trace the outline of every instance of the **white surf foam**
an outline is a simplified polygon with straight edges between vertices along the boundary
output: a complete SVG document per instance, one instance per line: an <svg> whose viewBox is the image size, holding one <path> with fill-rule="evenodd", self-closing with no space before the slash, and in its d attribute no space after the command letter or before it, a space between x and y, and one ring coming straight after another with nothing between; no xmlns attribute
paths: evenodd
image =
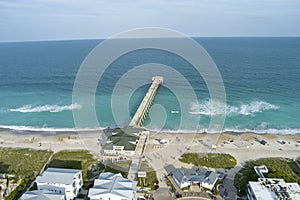
<svg viewBox="0 0 300 200"><path fill-rule="evenodd" d="M60 112L70 110L74 110L79 109L77 110L81 109L81 105L74 103L75 104L66 105L60 106L62 105L41 105L37 106L31 105L25 105L21 107L12 109L9 110L12 112L31 113L40 112L55 112L53 113Z"/></svg>
<svg viewBox="0 0 300 200"><path fill-rule="evenodd" d="M230 128L227 128L223 129L222 133L226 132L241 133L248 133L263 134L267 133L272 134L280 134L284 135L293 134L300 134L300 129L294 128L296 129L288 129L290 128L284 129L277 129L273 128L265 129L238 129ZM205 128L200 129L196 130L182 129L178 130L168 129L162 129L148 128L144 128L151 131L161 132L174 133L216 133L220 133L219 131L215 131L212 129L209 130Z"/></svg>
<svg viewBox="0 0 300 200"><path fill-rule="evenodd" d="M300 129L294 129L290 128L284 129L277 129L273 128L265 129L231 129L227 128L229 129L224 129L223 133L224 132L230 132L241 133L250 132L258 134L266 134L264 133L273 134L281 134L285 135L292 134L298 134L300 133Z"/></svg>
<svg viewBox="0 0 300 200"><path fill-rule="evenodd" d="M62 128L40 127L24 126L4 125L0 125L0 129L6 129L11 130L16 133L20 133L25 134L29 132L42 132L50 134L55 134L61 132L76 132L83 131L81 132L96 131L100 131L106 129L107 129L107 127L85 128ZM277 129L273 128L261 129L248 129L230 128L226 128L221 132L232 132L239 133L250 132L260 134L268 133L271 134L298 134L300 133L300 129L294 128L296 129ZM146 127L143 127L148 130L160 132L177 133L219 133L212 130L209 130L205 128L201 128L197 130L182 129L178 130L168 129L158 129ZM114 127L109 127L112 128Z"/></svg>
<svg viewBox="0 0 300 200"><path fill-rule="evenodd" d="M103 130L107 128L105 127L87 128L61 128L43 127L23 126L7 125L6 125L0 125L1 130L2 129L6 129L18 132L19 133L36 132L45 132L49 133L64 132L70 132L87 131L94 131Z"/></svg>
<svg viewBox="0 0 300 200"><path fill-rule="evenodd" d="M280 107L264 101L253 101L249 103L243 103L239 106L224 105L223 103L209 100L208 100L201 102L191 103L190 108L190 114L205 115L217 115L222 114L224 113L223 109L226 108L226 114L229 115L252 115L256 113L258 113L269 110L276 110L280 108Z"/></svg>

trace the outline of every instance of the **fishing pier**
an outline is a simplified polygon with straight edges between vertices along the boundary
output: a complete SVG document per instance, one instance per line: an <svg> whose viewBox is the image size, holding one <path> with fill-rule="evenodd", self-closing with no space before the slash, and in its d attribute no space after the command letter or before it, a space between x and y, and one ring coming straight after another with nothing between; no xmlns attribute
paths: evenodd
<svg viewBox="0 0 300 200"><path fill-rule="evenodd" d="M160 85L163 83L163 77L161 76L155 76L153 77L152 78L152 83L146 94L143 99L137 110L135 114L131 120L129 124L129 126L136 127L138 127L142 126L146 118L153 101Z"/></svg>

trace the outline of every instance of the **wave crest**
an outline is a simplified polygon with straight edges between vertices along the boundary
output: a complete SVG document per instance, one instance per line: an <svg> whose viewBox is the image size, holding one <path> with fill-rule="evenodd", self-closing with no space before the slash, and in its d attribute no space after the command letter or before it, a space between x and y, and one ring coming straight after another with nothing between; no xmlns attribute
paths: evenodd
<svg viewBox="0 0 300 200"><path fill-rule="evenodd" d="M29 105L25 105L21 107L13 109L10 109L11 112L31 113L40 112L52 112L57 113L55 112L60 112L68 110L72 110L81 109L81 105L80 105L76 103L73 104L61 106L59 105L43 105L37 106Z"/></svg>
<svg viewBox="0 0 300 200"><path fill-rule="evenodd" d="M9 125L0 125L0 130L3 129L5 129L13 131L15 133L21 133L38 132L42 132L56 134L54 133L65 132L70 132L87 131L85 132L92 131L98 131L107 129L107 127L103 127L85 128L64 128L46 127L39 127L27 126Z"/></svg>
<svg viewBox="0 0 300 200"><path fill-rule="evenodd" d="M200 103L199 102L195 103L191 103L190 108L190 114L211 115L215 115L224 114L224 110L222 109L226 108L226 114L229 115L252 115L256 113L258 113L269 110L276 110L280 108L280 107L269 103L264 101L253 101L249 103L243 103L239 106L224 105L223 103L215 101L209 100L207 100Z"/></svg>
<svg viewBox="0 0 300 200"><path fill-rule="evenodd" d="M5 129L10 130L15 133L25 134L27 133L36 132L48 134L54 134L62 132L75 132L82 131L86 132L93 131L101 131L107 129L111 129L116 128L118 127L105 127L83 128L68 128L36 127L28 126L6 125L0 125L0 130ZM221 132L226 133L226 132L241 133L250 133L263 134L267 133L272 134L300 134L300 129L298 128L291 128L281 129L271 128L253 129L233 128L226 128ZM143 127L147 130L158 132L177 133L220 133L219 131L215 131L206 129L207 128L198 129L197 131L188 129L175 130L171 129L166 129L160 130L162 129L149 128Z"/></svg>
<svg viewBox="0 0 300 200"><path fill-rule="evenodd" d="M263 134L267 134L265 133L272 134L279 134L283 135L294 134L300 134L300 129L298 128L275 128L257 129L237 128L224 128L226 129L222 130L222 133L246 133ZM167 129L161 129L163 130L149 127L151 128L146 128L144 127L146 130L158 132L175 133L206 133L213 134L220 133L219 129L218 131L217 129L216 131L212 129L208 130L207 128L201 128L197 130L183 129L179 130Z"/></svg>

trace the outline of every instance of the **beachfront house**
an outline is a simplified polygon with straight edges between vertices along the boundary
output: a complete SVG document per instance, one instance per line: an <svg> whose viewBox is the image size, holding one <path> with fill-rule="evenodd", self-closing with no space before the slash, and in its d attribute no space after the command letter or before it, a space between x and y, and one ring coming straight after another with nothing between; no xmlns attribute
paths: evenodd
<svg viewBox="0 0 300 200"><path fill-rule="evenodd" d="M262 199L265 200L282 199L291 200L299 200L300 198L300 187L298 183L287 183L282 179L260 178L259 178L257 182L251 181L250 180L247 186L247 198L250 200L258 200Z"/></svg>
<svg viewBox="0 0 300 200"><path fill-rule="evenodd" d="M40 175L36 178L35 182L38 190L42 190L56 193L57 194L61 194L65 195L66 200L70 200L76 198L79 193L83 184L82 175L82 170L67 169L55 168L49 168L46 170Z"/></svg>
<svg viewBox="0 0 300 200"><path fill-rule="evenodd" d="M220 178L220 176L218 173L211 171L206 170L205 173L191 173L189 170L185 169L175 169L170 173L173 179L178 186L181 189L189 186L198 184L199 186L207 189L212 190L217 182Z"/></svg>
<svg viewBox="0 0 300 200"><path fill-rule="evenodd" d="M63 194L59 194L54 192L42 190L36 190L32 191L27 191L18 199L21 200L65 200L65 195Z"/></svg>
<svg viewBox="0 0 300 200"><path fill-rule="evenodd" d="M111 134L113 135L108 138L107 142L103 147L103 160L107 160L114 161L130 159L134 154L139 138L139 136L133 134L129 134L123 131L117 131L119 132L114 132Z"/></svg>
<svg viewBox="0 0 300 200"><path fill-rule="evenodd" d="M121 174L114 174L109 172L105 172L100 174L99 178L94 180L94 184L93 188L89 189L88 196L89 200L135 200L137 199L136 194L136 186L137 182L129 180L130 179L123 178Z"/></svg>
<svg viewBox="0 0 300 200"><path fill-rule="evenodd" d="M182 189L183 188L190 186L190 181L188 177L186 176L185 175L183 170L177 169L172 172L172 177L178 186L178 187Z"/></svg>
<svg viewBox="0 0 300 200"><path fill-rule="evenodd" d="M204 176L200 182L200 186L207 189L212 190L219 178L219 174L215 172L209 171L207 171Z"/></svg>

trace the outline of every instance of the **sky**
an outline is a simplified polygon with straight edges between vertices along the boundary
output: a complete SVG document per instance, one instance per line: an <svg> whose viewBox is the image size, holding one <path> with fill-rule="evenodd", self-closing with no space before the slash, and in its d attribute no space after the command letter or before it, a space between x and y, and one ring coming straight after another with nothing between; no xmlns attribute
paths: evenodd
<svg viewBox="0 0 300 200"><path fill-rule="evenodd" d="M136 28L151 27L159 27L172 29L181 32L187 36L212 37L251 36L300 36L300 0L0 0L0 42L13 41L69 40L76 39L103 39L124 31Z"/></svg>

